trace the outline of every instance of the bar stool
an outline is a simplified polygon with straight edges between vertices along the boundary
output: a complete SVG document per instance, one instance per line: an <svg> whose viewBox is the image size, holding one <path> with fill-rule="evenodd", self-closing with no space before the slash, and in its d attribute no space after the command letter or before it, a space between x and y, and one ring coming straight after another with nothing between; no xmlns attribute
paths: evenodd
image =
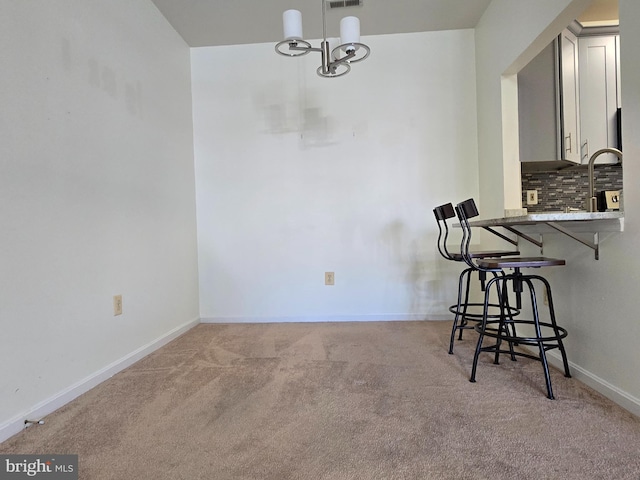
<svg viewBox="0 0 640 480"><path fill-rule="evenodd" d="M562 355L565 377L571 377L565 349L562 341L567 335L567 330L557 325L550 285L546 279L539 275L522 273L522 268L538 268L565 265L565 260L545 257L485 258L474 260L469 251L471 236L471 228L467 219L477 216L478 212L473 198L456 205L456 212L463 230L463 237L461 250L466 263L486 272L491 272L497 274L486 283L483 319L475 327L479 335L474 357L470 381L475 383L478 359L481 352L494 352L494 363L499 365L499 354L508 353L513 361L517 355L540 361L544 372L548 399L554 399L546 352L553 349L558 349ZM532 319L514 319L508 308L508 284L511 284L516 297L516 309L521 310L523 287L527 286L531 302ZM540 320L534 281L544 287L548 301L550 322L544 322ZM488 312L490 291L494 286L504 307L498 319L489 318ZM514 349L514 345L535 346L538 350L538 355ZM523 334L519 327L517 335L515 325L527 325L533 327L532 335ZM484 337L496 338L495 345L483 346ZM502 349L502 342L508 342L509 350ZM505 269L512 269L514 273L506 273Z"/></svg>
<svg viewBox="0 0 640 480"><path fill-rule="evenodd" d="M469 325L468 320L479 322L483 319L485 304L481 303L469 302L471 274L477 271L481 286L481 290L485 291L486 272L470 265L460 273L458 285L458 293L457 304L449 306L449 311L455 315L450 338L449 354L453 354L453 350L456 331L460 332L458 340L462 339L463 330L473 329L475 325ZM445 259L458 262L465 262L462 253L453 253L448 250L447 243L449 232L448 219L455 217L454 206L450 203L435 207L433 210L439 230L438 243L438 251ZM474 258L490 258L519 255L520 251L514 250L509 251L495 250L493 251L476 251L468 253ZM491 303L488 308L495 312L488 315L490 319L500 319L501 304ZM516 316L519 312L511 306L510 310L511 316Z"/></svg>

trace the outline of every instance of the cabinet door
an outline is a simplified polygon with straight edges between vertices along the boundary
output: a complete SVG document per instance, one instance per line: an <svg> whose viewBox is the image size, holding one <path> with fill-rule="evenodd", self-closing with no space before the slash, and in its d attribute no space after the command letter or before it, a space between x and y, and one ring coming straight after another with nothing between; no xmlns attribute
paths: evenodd
<svg viewBox="0 0 640 480"><path fill-rule="evenodd" d="M561 96L561 150L562 159L580 163L579 133L580 129L580 103L578 98L579 92L578 47L578 41L576 36L567 29L560 36L560 76L561 84L560 88Z"/></svg>
<svg viewBox="0 0 640 480"><path fill-rule="evenodd" d="M557 103L558 81L557 77L558 73L556 42L549 45L518 73L518 96L520 161L524 162L537 161L554 161L560 159L558 141L559 133Z"/></svg>
<svg viewBox="0 0 640 480"><path fill-rule="evenodd" d="M616 117L617 101L616 46L615 36L604 36L583 37L579 39L579 55L580 59L579 70L581 128L581 141L582 163L587 163L590 156L598 150L617 146ZM606 154L598 157L597 163L617 163L617 157L612 154Z"/></svg>

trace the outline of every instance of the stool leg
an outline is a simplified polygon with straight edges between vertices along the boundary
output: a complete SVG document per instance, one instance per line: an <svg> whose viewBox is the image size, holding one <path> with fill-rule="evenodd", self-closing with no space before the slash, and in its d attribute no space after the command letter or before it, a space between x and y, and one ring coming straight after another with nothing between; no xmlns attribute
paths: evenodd
<svg viewBox="0 0 640 480"><path fill-rule="evenodd" d="M505 325L505 333L513 338L517 337L516 328L512 313L512 310L509 303L508 288L506 278L504 282L503 292L503 296L501 300L501 304L503 307L506 314L505 318L508 318L508 325ZM513 346L518 344L517 342L509 341L510 360L517 361L514 351ZM509 332L509 326L511 327L511 332Z"/></svg>
<svg viewBox="0 0 640 480"><path fill-rule="evenodd" d="M496 276L488 281L485 288L484 305L483 317L473 361L470 382L475 382L476 373L478 360L481 350L484 337L488 315L489 305L489 297L491 288L495 282L499 294L499 279L502 277Z"/></svg>
<svg viewBox="0 0 640 480"><path fill-rule="evenodd" d="M466 322L465 316L466 316L469 293L470 285L470 279L472 270L471 268L467 268L459 275L458 298L456 312L453 323L450 340L449 354L453 354L453 350L456 331L459 329L459 326L463 326ZM463 285L467 285L465 287L464 303L462 302L463 294ZM460 339L462 334L462 330L460 330Z"/></svg>
<svg viewBox="0 0 640 480"><path fill-rule="evenodd" d="M539 320L539 313L537 305L537 300L534 286L530 278L525 277L522 281L527 284L530 292L531 303L533 315L533 318L539 351L540 360L542 364L545 377L546 386L549 399L554 399L549 369L546 354L545 346Z"/></svg>
<svg viewBox="0 0 640 480"><path fill-rule="evenodd" d="M462 304L462 313L460 319L460 323L458 326L458 340L462 340L462 332L467 325L467 310L469 307L469 291L471 288L471 275L473 270L469 269L464 271L467 273L466 279L464 295L464 301Z"/></svg>
<svg viewBox="0 0 640 480"><path fill-rule="evenodd" d="M507 283L511 276L503 276L502 281L502 288L498 288L498 303L500 306L500 317L498 325L498 332L504 332L505 335L515 337L515 326L513 322L513 318L510 311L508 299L508 292ZM494 361L494 364L499 364L500 347L503 339L499 336L496 341ZM517 361L513 348L513 342L508 340L511 361ZM509 323L512 328L511 336L509 331Z"/></svg>
<svg viewBox="0 0 640 480"><path fill-rule="evenodd" d="M513 320L512 310L510 306L509 300L508 289L506 288L506 284L505 282L502 291L502 296L498 295L498 304L506 313L506 318L508 318L508 325L505 328L505 333L509 334L509 325L511 328L511 332L510 336L516 337L516 329L515 324ZM496 272L492 272L494 277L498 277L500 275ZM510 346L512 351L513 344L517 345L517 342L513 342ZM508 278L502 271L500 276ZM512 360L516 361L515 358L512 354ZM505 320L505 325L507 322L507 320Z"/></svg>
<svg viewBox="0 0 640 480"><path fill-rule="evenodd" d="M462 310L462 317L460 322L459 329L458 340L462 340L463 331L464 327L466 327L468 322L467 317L467 313L469 302L470 286L473 269L468 269L466 277L466 283L464 300Z"/></svg>
<svg viewBox="0 0 640 480"><path fill-rule="evenodd" d="M562 340L560 337L561 336L557 326L550 285L548 281L544 277L539 277L543 284L546 289L549 308L551 324L553 325L555 335L558 337L557 344L558 342L558 348L561 353L565 373L565 377L571 378L570 370L566 353Z"/></svg>

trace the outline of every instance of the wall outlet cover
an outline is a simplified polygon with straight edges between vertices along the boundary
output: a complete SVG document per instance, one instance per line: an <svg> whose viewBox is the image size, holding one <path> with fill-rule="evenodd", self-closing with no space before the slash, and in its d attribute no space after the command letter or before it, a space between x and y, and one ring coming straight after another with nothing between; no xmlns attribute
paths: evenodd
<svg viewBox="0 0 640 480"><path fill-rule="evenodd" d="M114 316L122 315L122 295L115 295L113 298L113 304Z"/></svg>
<svg viewBox="0 0 640 480"><path fill-rule="evenodd" d="M331 285L331 286L335 284L335 277L334 272L325 272L325 285Z"/></svg>

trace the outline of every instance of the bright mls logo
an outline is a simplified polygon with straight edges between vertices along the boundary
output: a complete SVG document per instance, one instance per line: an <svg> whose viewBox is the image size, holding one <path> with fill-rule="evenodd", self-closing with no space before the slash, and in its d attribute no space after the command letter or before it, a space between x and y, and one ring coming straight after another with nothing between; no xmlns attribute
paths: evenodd
<svg viewBox="0 0 640 480"><path fill-rule="evenodd" d="M59 480L78 480L78 455L0 455L0 480L36 479Z"/></svg>

